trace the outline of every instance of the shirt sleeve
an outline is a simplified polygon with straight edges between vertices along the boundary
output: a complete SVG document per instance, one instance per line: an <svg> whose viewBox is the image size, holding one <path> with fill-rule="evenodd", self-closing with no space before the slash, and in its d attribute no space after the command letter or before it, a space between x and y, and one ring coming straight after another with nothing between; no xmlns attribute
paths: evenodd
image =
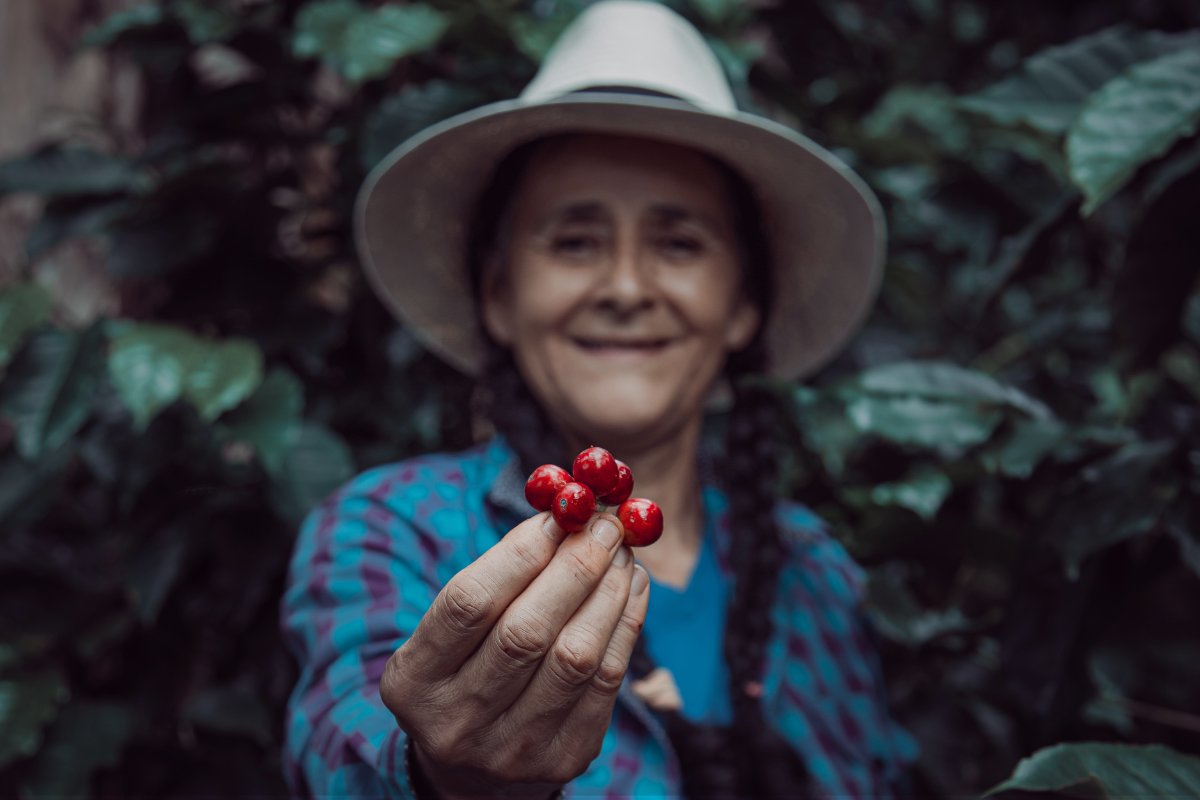
<svg viewBox="0 0 1200 800"><path fill-rule="evenodd" d="M295 797L413 797L404 766L405 737L379 696L379 681L389 656L409 637L441 587L428 548L422 549L422 534L384 502L386 492L370 486L370 472L314 510L302 526L292 560L281 610L283 632L302 669L288 706L285 739L285 773Z"/></svg>

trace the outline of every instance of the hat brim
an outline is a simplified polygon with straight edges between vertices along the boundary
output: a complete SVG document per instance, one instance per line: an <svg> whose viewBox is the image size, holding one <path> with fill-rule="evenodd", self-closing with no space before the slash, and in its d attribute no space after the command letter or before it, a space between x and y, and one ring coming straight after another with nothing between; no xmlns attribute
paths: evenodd
<svg viewBox="0 0 1200 800"><path fill-rule="evenodd" d="M579 132L632 136L685 146L721 159L750 183L761 205L774 263L773 305L765 333L771 374L789 379L816 372L840 351L861 324L873 304L881 278L886 235L884 216L874 195L861 179L829 152L793 130L760 116L742 113L727 116L711 113L679 100L645 95L587 92L531 105L515 99L483 106L434 125L401 145L373 170L360 191L355 213L355 236L366 275L383 302L426 347L468 375L479 375L484 365L484 346L465 263L469 227L480 195L500 160L521 144L552 135Z"/></svg>

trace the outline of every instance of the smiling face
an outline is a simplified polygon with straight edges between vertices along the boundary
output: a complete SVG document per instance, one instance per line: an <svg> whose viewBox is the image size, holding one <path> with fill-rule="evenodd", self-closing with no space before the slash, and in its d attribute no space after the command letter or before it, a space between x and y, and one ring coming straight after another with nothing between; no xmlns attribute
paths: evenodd
<svg viewBox="0 0 1200 800"><path fill-rule="evenodd" d="M531 159L514 203L506 265L484 279L483 320L494 340L512 349L519 370L555 425L573 442L632 448L653 444L701 417L706 394L723 367L727 354L747 346L760 322L758 310L742 295L738 249L722 174L706 157L684 148L637 139L597 136L574 136L545 144Z"/></svg>

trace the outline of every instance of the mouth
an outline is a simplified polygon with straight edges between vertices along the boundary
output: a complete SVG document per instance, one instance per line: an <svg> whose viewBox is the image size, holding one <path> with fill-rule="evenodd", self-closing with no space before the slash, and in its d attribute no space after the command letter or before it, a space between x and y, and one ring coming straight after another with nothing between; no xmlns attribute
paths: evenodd
<svg viewBox="0 0 1200 800"><path fill-rule="evenodd" d="M617 339L571 337L575 345L588 352L598 356L638 356L655 355L662 352L671 344L672 340L667 338L655 339L635 339L631 340Z"/></svg>

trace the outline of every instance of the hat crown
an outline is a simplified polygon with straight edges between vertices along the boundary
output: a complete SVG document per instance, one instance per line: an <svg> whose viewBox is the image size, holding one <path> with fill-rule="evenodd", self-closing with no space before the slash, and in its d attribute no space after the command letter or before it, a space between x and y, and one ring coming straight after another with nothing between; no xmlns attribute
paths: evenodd
<svg viewBox="0 0 1200 800"><path fill-rule="evenodd" d="M540 103L574 92L596 88L625 87L665 94L687 101L709 112L727 115L737 113L737 107L726 76L714 53L697 29L677 13L659 3L642 0L602 0L583 11L562 34L546 57L538 73L519 96L524 103Z"/></svg>

